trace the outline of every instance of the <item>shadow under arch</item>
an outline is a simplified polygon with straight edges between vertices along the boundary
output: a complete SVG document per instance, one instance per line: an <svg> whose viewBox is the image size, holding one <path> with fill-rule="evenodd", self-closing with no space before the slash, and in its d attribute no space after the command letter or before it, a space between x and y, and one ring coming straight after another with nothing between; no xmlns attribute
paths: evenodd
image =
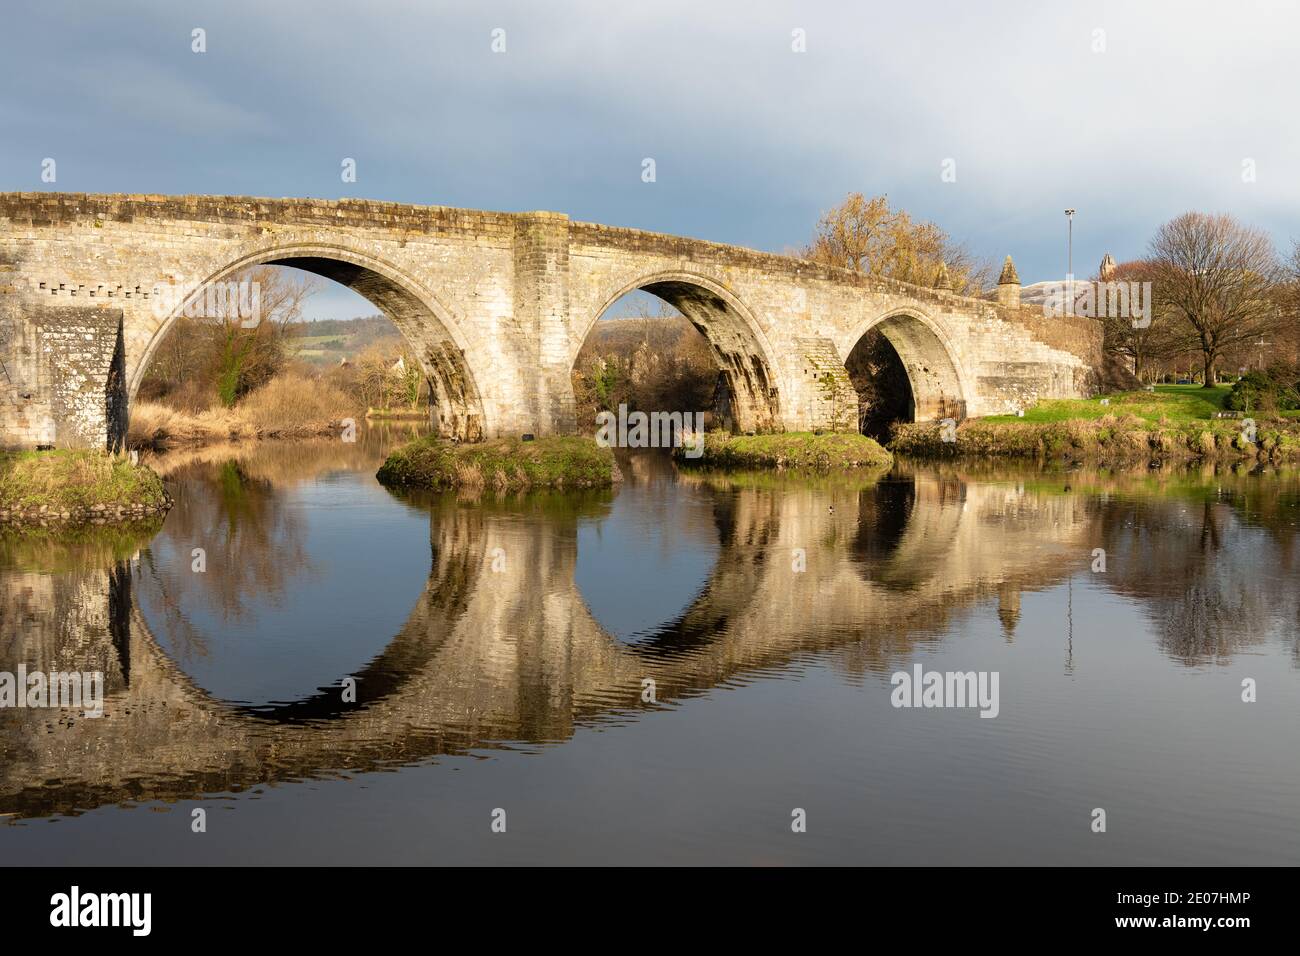
<svg viewBox="0 0 1300 956"><path fill-rule="evenodd" d="M472 442L492 433L494 422L488 420L477 377L469 365L466 341L453 314L432 292L392 265L344 247L324 245L289 245L266 249L243 256L182 291L185 298L212 284L222 282L243 270L258 265L288 266L326 278L348 287L376 306L395 326L412 347L431 386L435 410L434 423L441 435ZM184 297L180 306L171 312L155 331L129 381L128 396L133 401L157 349L183 311Z"/></svg>
<svg viewBox="0 0 1300 956"><path fill-rule="evenodd" d="M968 396L973 393L952 344L942 327L918 308L905 307L868 320L855 329L846 342L846 366L852 365L855 353L871 333L878 334L891 346L904 370L911 390L910 419L921 422L952 418L959 422L967 416Z"/></svg>
<svg viewBox="0 0 1300 956"><path fill-rule="evenodd" d="M751 310L732 292L711 277L686 271L675 270L656 272L623 284L605 297L601 305L586 321L580 332L578 347L586 341L598 321L617 300L634 291L648 292L666 302L687 318L708 341L726 392L721 402L724 419L730 419L736 431L751 433L772 431L781 420L778 367L772 357L775 353ZM577 359L577 350L570 358L570 367Z"/></svg>

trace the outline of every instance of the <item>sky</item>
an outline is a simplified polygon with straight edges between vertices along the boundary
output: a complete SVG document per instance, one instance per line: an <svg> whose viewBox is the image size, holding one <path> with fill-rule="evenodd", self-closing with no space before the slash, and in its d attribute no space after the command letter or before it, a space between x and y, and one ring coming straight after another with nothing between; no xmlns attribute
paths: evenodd
<svg viewBox="0 0 1300 956"><path fill-rule="evenodd" d="M1067 269L1066 207L1074 207L1074 269L1090 276L1106 251L1121 261L1140 255L1159 224L1189 209L1227 212L1267 230L1284 250L1300 233L1300 125L1293 116L1300 75L1300 4L1273 2L935 2L889 3L657 0L653 3L462 0L458 2L188 2L82 3L9 1L3 17L5 55L0 61L0 189L365 198L505 211L557 210L577 219L665 232L779 252L808 243L819 215L852 191L884 195L916 217L935 221L975 254L996 261L1011 253L1024 283L1061 277ZM341 287L312 304L321 318L374 312ZM40 179L44 159L56 159L56 183ZM342 182L342 162L356 161L356 182ZM654 182L643 182L644 160L654 159ZM204 30L205 52L194 52L194 30Z"/></svg>

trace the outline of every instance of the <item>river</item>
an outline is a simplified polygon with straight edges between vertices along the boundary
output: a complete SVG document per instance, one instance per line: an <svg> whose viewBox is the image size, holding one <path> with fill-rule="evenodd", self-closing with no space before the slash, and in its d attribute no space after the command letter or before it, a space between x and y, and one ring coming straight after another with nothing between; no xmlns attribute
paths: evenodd
<svg viewBox="0 0 1300 956"><path fill-rule="evenodd" d="M37 537L0 534L0 670L96 670L106 683L102 718L56 709L0 708L0 858L8 864L465 863L1300 864L1300 475L1206 469L1129 472L900 463L885 476L812 480L681 475L661 456L623 457L624 483L615 491L502 498L389 493L372 476L399 432L370 430L357 440L215 447L155 459L177 502L161 525ZM897 674L914 675L919 672L996 674L996 706L898 707Z"/></svg>

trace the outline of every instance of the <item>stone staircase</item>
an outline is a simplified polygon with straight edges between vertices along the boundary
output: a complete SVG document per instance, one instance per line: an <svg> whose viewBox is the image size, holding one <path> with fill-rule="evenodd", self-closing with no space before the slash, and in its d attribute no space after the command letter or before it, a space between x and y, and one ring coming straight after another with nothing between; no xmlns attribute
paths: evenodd
<svg viewBox="0 0 1300 956"><path fill-rule="evenodd" d="M1092 368L1076 354L1050 345L1037 338L1029 328L991 314L973 320L969 339L967 373L976 379L971 383L981 398L980 405L967 411L971 415L1003 414L1029 406L1039 399L1076 397L1081 383L1092 375Z"/></svg>

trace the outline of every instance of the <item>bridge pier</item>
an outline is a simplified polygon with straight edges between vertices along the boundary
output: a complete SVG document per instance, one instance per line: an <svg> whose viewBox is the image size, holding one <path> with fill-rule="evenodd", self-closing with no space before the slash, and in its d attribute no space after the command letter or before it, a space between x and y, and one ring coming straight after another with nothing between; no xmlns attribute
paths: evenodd
<svg viewBox="0 0 1300 956"><path fill-rule="evenodd" d="M35 307L22 310L0 310L0 358L4 376L0 383L0 409L3 413L0 447L46 447L122 449L125 445L127 413L122 311L84 307Z"/></svg>
<svg viewBox="0 0 1300 956"><path fill-rule="evenodd" d="M561 213L540 211L516 216L513 287L514 317L520 340L528 346L520 357L521 367L535 369L536 374L530 387L523 390L519 406L513 409L517 432L532 432L537 434L570 433L577 430L576 409L570 378L572 365L568 340L569 300L569 217Z"/></svg>

